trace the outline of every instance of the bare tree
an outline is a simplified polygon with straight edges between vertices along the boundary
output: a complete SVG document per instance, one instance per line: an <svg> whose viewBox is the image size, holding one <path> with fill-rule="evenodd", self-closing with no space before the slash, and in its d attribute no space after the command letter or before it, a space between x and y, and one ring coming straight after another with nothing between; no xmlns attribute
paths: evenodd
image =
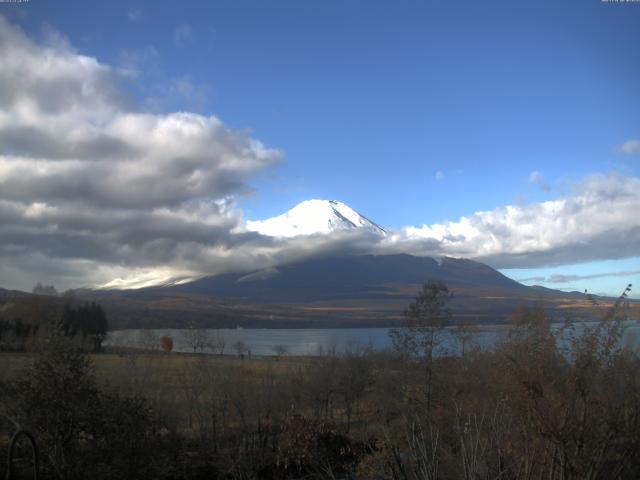
<svg viewBox="0 0 640 480"><path fill-rule="evenodd" d="M215 330L214 332L208 335L208 339L207 348L213 353L217 355L224 355L224 352L226 344L225 338L223 333L219 330Z"/></svg>
<svg viewBox="0 0 640 480"><path fill-rule="evenodd" d="M287 354L288 350L287 346L280 344L278 344L273 347L273 351L276 355L278 359L283 356Z"/></svg>
<svg viewBox="0 0 640 480"><path fill-rule="evenodd" d="M138 337L138 342L142 349L148 352L152 352L157 351L160 347L160 339L158 335L152 330L148 329L144 329L139 332Z"/></svg>
<svg viewBox="0 0 640 480"><path fill-rule="evenodd" d="M243 358L244 355L247 351L247 347L245 343L241 340L238 340L234 345L234 349L235 349L239 357Z"/></svg>
<svg viewBox="0 0 640 480"><path fill-rule="evenodd" d="M221 368L219 362L202 361L198 363L204 383L204 387L199 402L196 403L196 412L201 439L210 441L210 444L214 452L218 450L220 437L224 436L229 414L229 390L230 378L235 377L235 372L227 368Z"/></svg>
<svg viewBox="0 0 640 480"><path fill-rule="evenodd" d="M206 378L202 363L206 361L206 357L200 355L200 358L186 359L194 361L186 361L179 377L180 387L180 391L184 400L183 404L186 409L188 427L193 429L193 422L196 409L201 397L204 393L206 388Z"/></svg>
<svg viewBox="0 0 640 480"><path fill-rule="evenodd" d="M391 478L407 480L435 480L440 478L440 464L441 434L437 426L430 422L425 426L418 418L411 420L405 418L404 432L406 445L401 451L396 444L390 449L392 458L388 465L390 469Z"/></svg>
<svg viewBox="0 0 640 480"><path fill-rule="evenodd" d="M344 403L344 409L347 420L346 430L349 432L354 414L355 414L360 401L363 397L367 389L373 382L373 375L371 361L369 357L372 348L363 347L359 345L350 345L341 361L341 368L337 371L338 379L338 389Z"/></svg>
<svg viewBox="0 0 640 480"><path fill-rule="evenodd" d="M415 358L421 360L424 365L427 409L431 406L434 352L441 342L441 334L450 321L451 314L445 305L450 296L448 288L443 282L429 282L424 284L415 299L404 312L405 321L401 327L391 329L390 334L394 347L408 358Z"/></svg>
<svg viewBox="0 0 640 480"><path fill-rule="evenodd" d="M314 412L315 419L325 421L329 419L333 419L333 407L337 392L337 374L339 366L339 362L334 350L329 349L327 353L317 359L306 368L306 391L307 397Z"/></svg>
<svg viewBox="0 0 640 480"><path fill-rule="evenodd" d="M453 332L460 345L461 352L461 356L464 358L466 351L466 347L469 341L471 341L478 331L477 325L466 319L461 322L457 324Z"/></svg>
<svg viewBox="0 0 640 480"><path fill-rule="evenodd" d="M203 352L205 348L209 343L209 335L206 329L197 327L192 324L182 333L188 345L192 348L194 353Z"/></svg>

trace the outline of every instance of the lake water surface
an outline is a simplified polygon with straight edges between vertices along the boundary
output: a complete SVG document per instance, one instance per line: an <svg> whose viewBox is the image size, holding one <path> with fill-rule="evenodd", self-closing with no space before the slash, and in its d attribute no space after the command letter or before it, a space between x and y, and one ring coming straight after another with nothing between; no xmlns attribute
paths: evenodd
<svg viewBox="0 0 640 480"><path fill-rule="evenodd" d="M246 354L265 356L276 355L276 347L282 347L288 356L315 355L333 351L341 353L354 348L369 347L374 350L382 350L393 347L388 328L332 328L310 329L210 329L204 330L205 347L197 350L206 353L220 353L222 346L224 354L236 354L239 341L246 347ZM173 352L194 352L190 337L192 332L182 329L134 330L119 330L110 332L104 346L135 348L159 348L161 336L169 336L174 340ZM480 326L471 342L467 343L467 348L476 347L484 349L492 349L506 334L507 330L504 325ZM453 330L447 330L442 334L439 350L439 355L455 355L460 353L460 344L457 340ZM637 345L640 338L640 324L636 321L627 321L623 341L625 345ZM567 334L561 330L562 324L552 326L560 343L566 342ZM579 333L585 325L593 325L593 323L576 324L575 331Z"/></svg>

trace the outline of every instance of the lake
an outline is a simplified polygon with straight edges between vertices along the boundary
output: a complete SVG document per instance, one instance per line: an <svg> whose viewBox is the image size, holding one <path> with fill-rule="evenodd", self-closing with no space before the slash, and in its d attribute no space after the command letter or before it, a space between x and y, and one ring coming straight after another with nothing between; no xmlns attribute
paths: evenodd
<svg viewBox="0 0 640 480"><path fill-rule="evenodd" d="M207 329L197 331L197 338L204 346L197 351L213 353L236 354L238 342L242 343L247 353L260 356L276 356L276 348L280 347L289 355L297 356L322 354L333 351L343 353L349 349L364 347L369 347L375 350L384 350L392 347L388 328L330 328L308 329ZM170 336L173 340L173 352L193 352L193 341L194 331L183 329L139 329L110 331L103 345L113 347L159 349L161 336ZM504 325L480 326L473 339L467 344L468 348L475 347L490 349L505 336L507 330ZM448 329L442 335L438 354L443 355L459 355L460 345L453 330ZM635 320L627 322L622 344L636 346L640 337L640 324ZM556 333L559 342L566 342L567 333L561 333L562 324L555 324L551 327ZM576 324L576 331L580 332L583 327L595 323Z"/></svg>

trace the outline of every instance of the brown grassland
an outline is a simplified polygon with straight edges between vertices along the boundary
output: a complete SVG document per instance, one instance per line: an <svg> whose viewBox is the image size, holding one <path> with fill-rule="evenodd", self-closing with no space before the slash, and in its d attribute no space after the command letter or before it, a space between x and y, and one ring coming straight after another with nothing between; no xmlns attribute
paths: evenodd
<svg viewBox="0 0 640 480"><path fill-rule="evenodd" d="M94 478L277 479L301 478L424 479L551 479L637 479L640 475L640 357L636 349L619 344L626 314L621 301L607 311L598 325L576 334L566 347L559 347L551 333L549 319L541 307L520 307L514 312L504 340L491 351L467 350L462 357L434 356L442 326L441 298L437 287L409 307L406 324L394 333L395 351L377 353L358 346L344 353L310 357L249 358L134 351L87 354L74 342L53 333L38 353L0 353L0 443L6 443L17 424L33 433L40 448L43 478L74 479ZM472 325L459 325L458 338L464 343L475 334Z"/></svg>

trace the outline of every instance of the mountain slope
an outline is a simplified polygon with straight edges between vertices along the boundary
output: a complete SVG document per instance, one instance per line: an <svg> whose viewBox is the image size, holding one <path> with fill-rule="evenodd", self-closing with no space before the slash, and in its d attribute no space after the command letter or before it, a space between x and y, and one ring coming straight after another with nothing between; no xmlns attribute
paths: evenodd
<svg viewBox="0 0 640 480"><path fill-rule="evenodd" d="M589 318L594 316L593 305L582 295L526 286L512 280L486 265L471 260L448 258L436 259L406 255L379 256L365 255L317 258L270 269L247 273L236 273L204 278L187 284L131 290L77 292L79 298L99 302L105 309L114 328L173 327L197 324L213 327L257 327L261 328L387 326L394 325L402 319L403 311L414 298L422 283L429 281L445 281L453 294L449 304L455 319L494 323L506 320L520 304L542 303L548 314L559 321L571 312L578 318ZM602 308L606 307L607 298L602 300Z"/></svg>
<svg viewBox="0 0 640 480"><path fill-rule="evenodd" d="M206 278L170 288L174 291L238 298L251 302L294 302L352 298L379 298L404 289L410 285L418 285L427 281L444 281L451 288L471 289L475 288L508 290L516 292L527 292L529 288L510 279L484 264L464 259L444 258L438 261L431 258L402 255L389 255L381 256L366 255L362 256L341 256L314 259L249 274L229 274Z"/></svg>
<svg viewBox="0 0 640 480"><path fill-rule="evenodd" d="M378 235L385 235L385 230L344 203L334 200L320 200L315 199L302 202L284 214L261 221L248 221L246 227L249 231L255 231L264 235L276 237L292 237L301 235L324 234L329 234L340 231L358 229L363 229Z"/></svg>

